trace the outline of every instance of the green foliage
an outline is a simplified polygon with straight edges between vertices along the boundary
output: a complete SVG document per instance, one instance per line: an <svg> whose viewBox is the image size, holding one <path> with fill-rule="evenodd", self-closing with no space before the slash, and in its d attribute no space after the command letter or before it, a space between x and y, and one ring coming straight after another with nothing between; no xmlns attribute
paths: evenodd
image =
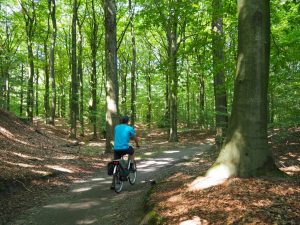
<svg viewBox="0 0 300 225"><path fill-rule="evenodd" d="M149 115L149 96L151 105L151 123L156 124L160 127L167 127L166 114L166 90L168 69L167 64L167 41L165 33L167 23L166 16L171 15L170 8L180 12L179 29L180 35L178 39L180 45L177 55L177 65L179 77L178 102L178 123L202 127L213 127L215 114L212 69L211 18L211 1L172 1L136 0L132 2L135 10L134 21L135 35L137 47L137 121L146 122ZM271 16L272 22L270 76L269 82L270 122L276 124L287 125L300 124L300 92L298 91L300 83L300 30L299 26L300 20L299 4L294 1L271 0ZM14 0L0 1L0 107L8 109L18 115L25 116L28 69L25 26L19 2ZM69 103L71 72L70 68L71 56L71 26L72 4L69 0L57 1L57 41L55 51L55 72L57 88L57 116L70 116ZM131 84L131 68L132 51L129 21L130 15L128 1L117 1L117 39L119 43L118 55L119 91L120 99L126 88L126 94L119 106L122 114L130 114ZM225 45L225 61L226 87L228 98L228 112L231 107L236 66L237 34L236 2L228 1L223 1L223 25ZM45 63L46 58L44 47L46 43L49 52L51 41L51 25L48 35L48 7L46 1L36 1L37 20L34 41L35 70L39 70L40 77L38 86L39 94L39 109L40 115L44 116L45 74ZM92 71L91 52L92 32L93 28L92 19L91 1L81 1L78 12L79 18L82 22L83 42L83 85L84 93L83 97L85 122L90 123L89 104L91 98L90 85L90 75ZM97 76L97 126L99 131L105 127L105 79L103 11L101 2L95 1L96 18L98 23ZM204 109L200 108L200 79L204 80ZM23 94L23 111L21 114L21 94ZM22 63L24 67L24 75L22 79ZM149 94L149 76L151 89ZM50 88L50 97L54 91Z"/></svg>

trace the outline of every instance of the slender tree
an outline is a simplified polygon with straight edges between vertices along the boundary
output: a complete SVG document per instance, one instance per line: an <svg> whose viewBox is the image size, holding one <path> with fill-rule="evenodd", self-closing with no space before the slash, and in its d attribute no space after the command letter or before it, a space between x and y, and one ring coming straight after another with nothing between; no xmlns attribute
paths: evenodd
<svg viewBox="0 0 300 225"><path fill-rule="evenodd" d="M270 149L268 148L267 131L267 111L268 103L267 99L269 66L270 44L270 15L269 0L255 0L251 1L243 0L238 0L238 58L233 100L232 113L226 138L218 158L212 167L208 170L208 176L216 176L226 178L232 176L238 176L243 177L256 176L277 170Z"/></svg>
<svg viewBox="0 0 300 225"><path fill-rule="evenodd" d="M48 0L48 9L51 17L52 27L52 33L50 51L50 56L49 60L50 72L51 81L52 93L51 115L50 120L50 122L53 126L55 123L56 105L57 95L56 86L55 67L55 50L57 33L56 16L56 4L55 0Z"/></svg>
<svg viewBox="0 0 300 225"><path fill-rule="evenodd" d="M50 31L50 16L48 13L47 22L47 28L46 35L44 39L44 70L45 78L44 76L45 82L44 80L45 84L44 103L44 107L46 120L46 124L50 124L50 105L49 101L50 91L50 84L49 69L49 65L48 46L48 42Z"/></svg>
<svg viewBox="0 0 300 225"><path fill-rule="evenodd" d="M116 30L116 5L115 0L104 0L105 27L105 50L106 72L106 132L106 152L111 152L112 150L114 135L114 128L117 123L119 119L118 114L118 89L117 66L117 53Z"/></svg>
<svg viewBox="0 0 300 225"><path fill-rule="evenodd" d="M225 80L224 63L224 42L223 23L223 19L222 0L213 0L212 3L213 12L212 15L212 37L213 59L213 67L214 85L215 107L216 114L215 118L216 124L216 146L220 147L224 139L228 121L227 116L227 101Z"/></svg>
<svg viewBox="0 0 300 225"><path fill-rule="evenodd" d="M135 13L134 8L132 5L132 0L127 1L129 2L130 20L130 25L131 29L130 31L131 37L132 53L131 72L131 125L134 126L136 117L136 44L134 26L134 15Z"/></svg>
<svg viewBox="0 0 300 225"><path fill-rule="evenodd" d="M30 68L29 71L29 75L27 93L27 116L30 121L34 120L33 119L34 96L33 79L34 81L34 63L33 44L33 40L35 31L36 23L36 4L34 0L30 0L29 2L25 1L21 1L22 12L24 17L26 34L27 42L28 60Z"/></svg>
<svg viewBox="0 0 300 225"><path fill-rule="evenodd" d="M99 24L97 20L95 6L95 0L92 0L92 15L91 28L92 26L91 34L90 43L92 62L92 71L90 79L91 89L91 103L89 106L90 113L91 117L91 121L93 126L93 139L97 138L97 86L97 68L96 64L97 56L97 51L99 46L98 41L99 37L98 36L98 32Z"/></svg>
<svg viewBox="0 0 300 225"><path fill-rule="evenodd" d="M70 110L71 110L70 114L71 116L70 120L71 126L70 137L72 138L76 138L77 134L77 126L76 128L78 113L78 90L77 79L78 81L77 74L77 57L76 52L77 54L77 48L76 43L77 45L76 28L77 15L78 9L77 4L77 0L73 0L73 6L72 27L72 53L71 76L71 105Z"/></svg>

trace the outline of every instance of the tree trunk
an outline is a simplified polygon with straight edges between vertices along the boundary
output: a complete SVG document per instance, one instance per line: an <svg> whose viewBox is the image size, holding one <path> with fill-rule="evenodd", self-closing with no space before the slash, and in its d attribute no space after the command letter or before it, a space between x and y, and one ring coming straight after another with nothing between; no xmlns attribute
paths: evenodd
<svg viewBox="0 0 300 225"><path fill-rule="evenodd" d="M170 21L171 25L171 26L167 32L168 48L168 66L169 88L170 114L169 119L170 117L170 124L169 141L172 142L177 142L178 140L177 127L177 97L178 81L177 60L177 51L178 47L177 38L177 22L175 21Z"/></svg>
<svg viewBox="0 0 300 225"><path fill-rule="evenodd" d="M98 28L99 26L97 22L96 15L95 6L95 2L96 1L92 0L92 20L93 27L92 31L91 44L92 64L91 85L91 93L92 103L90 108L91 120L91 121L93 125L93 139L97 138L97 72L96 61L98 45Z"/></svg>
<svg viewBox="0 0 300 225"><path fill-rule="evenodd" d="M33 80L34 78L34 65L33 44L33 36L35 31L36 21L36 16L35 1L32 0L28 5L26 5L22 2L21 1L22 12L24 17L26 32L27 44L28 56L29 68L30 66L29 73L29 77L27 85L27 116L30 121L34 120L33 119L34 96Z"/></svg>
<svg viewBox="0 0 300 225"><path fill-rule="evenodd" d="M44 101L44 105L46 121L46 124L49 124L50 122L50 113L49 96L50 96L49 89L49 72L48 55L48 49L46 41L45 40L44 46L45 62L44 66L45 80L45 86Z"/></svg>
<svg viewBox="0 0 300 225"><path fill-rule="evenodd" d="M50 69L51 84L52 90L52 96L51 113L50 122L53 126L55 124L56 104L57 95L56 86L55 67L55 54L56 38L57 34L56 17L56 5L55 0L48 0L48 8L51 16L52 26L52 38L50 50L50 61L49 59Z"/></svg>
<svg viewBox="0 0 300 225"><path fill-rule="evenodd" d="M35 113L37 117L39 114L39 102L38 98L39 94L39 70L37 67L36 71L35 86Z"/></svg>
<svg viewBox="0 0 300 225"><path fill-rule="evenodd" d="M32 43L31 37L27 37L29 38L28 43L28 58L30 67L29 72L29 77L27 85L27 116L30 122L31 121L33 120L33 116L34 98L34 90L33 86L34 72L34 62L33 58L34 58L33 54Z"/></svg>
<svg viewBox="0 0 300 225"><path fill-rule="evenodd" d="M121 75L122 84L121 87L122 91L121 89L121 101L122 111L123 115L127 115L128 111L127 113L127 82L128 66L128 61L126 58L125 65L125 71L118 70L121 72L122 72Z"/></svg>
<svg viewBox="0 0 300 225"><path fill-rule="evenodd" d="M131 73L131 125L133 126L135 125L136 115L136 44L134 30L134 9L132 6L132 0L129 0L129 10L131 15L130 19L131 31L131 36L132 50L132 54Z"/></svg>
<svg viewBox="0 0 300 225"><path fill-rule="evenodd" d="M269 67L270 43L270 14L269 1L253 0L254 1L238 0L238 54L237 71L234 90L234 95L232 113L226 138L221 150L220 154L215 163L209 170L207 176L214 176L226 178L232 176L249 177L267 174L278 170L275 165L271 152L268 147L267 132L267 124L268 104L267 100Z"/></svg>
<svg viewBox="0 0 300 225"><path fill-rule="evenodd" d="M114 128L117 123L119 119L118 114L118 89L117 66L117 54L116 31L116 5L115 0L104 0L105 25L105 47L106 69L106 121L106 152L111 152L113 144L114 138Z"/></svg>
<svg viewBox="0 0 300 225"><path fill-rule="evenodd" d="M227 102L226 89L224 67L224 43L223 39L224 39L223 29L222 4L222 0L213 0L212 3L213 10L212 21L212 34L213 56L213 64L214 86L215 106L215 110L216 118L215 116L216 126L216 136L215 141L217 146L220 148L222 143L224 139L228 121L227 112Z"/></svg>
<svg viewBox="0 0 300 225"><path fill-rule="evenodd" d="M151 51L149 51L149 60L147 76L146 78L147 80L146 85L147 83L147 116L146 120L148 129L150 130L151 126L151 121L152 117L151 116L152 110L152 106L151 101L152 103L152 99L151 90L152 92L151 85L151 61L150 54L151 56Z"/></svg>
<svg viewBox="0 0 300 225"><path fill-rule="evenodd" d="M70 136L72 138L76 138L77 136L77 128L76 126L77 122L78 102L77 78L77 57L76 52L77 45L76 47L77 42L76 33L77 10L77 0L73 0L73 8L72 29L72 66L71 73L72 71L71 82L71 106L70 111L71 109L70 116L70 121L71 125Z"/></svg>
<svg viewBox="0 0 300 225"><path fill-rule="evenodd" d="M20 98L20 109L19 107L20 111L20 115L22 118L23 114L23 100L24 96L23 98L24 93L23 93L24 73L24 65L22 62L21 69L21 83Z"/></svg>
<svg viewBox="0 0 300 225"><path fill-rule="evenodd" d="M79 88L80 93L79 108L79 113L80 131L80 136L84 137L84 98L83 75L83 42L82 27L83 21L80 22L77 16L77 22L79 35L78 48L78 70Z"/></svg>

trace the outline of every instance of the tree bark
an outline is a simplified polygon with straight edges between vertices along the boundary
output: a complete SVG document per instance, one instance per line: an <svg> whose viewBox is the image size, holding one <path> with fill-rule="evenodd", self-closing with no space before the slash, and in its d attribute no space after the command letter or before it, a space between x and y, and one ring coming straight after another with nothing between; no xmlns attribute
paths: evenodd
<svg viewBox="0 0 300 225"><path fill-rule="evenodd" d="M19 106L20 111L20 115L22 118L23 114L23 99L24 91L23 93L24 89L23 91L24 75L24 65L22 62L21 69L21 83L20 98L20 108Z"/></svg>
<svg viewBox="0 0 300 225"><path fill-rule="evenodd" d="M44 105L46 121L46 124L50 124L50 113L49 96L50 96L49 91L49 71L48 54L48 49L47 42L45 39L44 47L45 61L44 65L45 81L45 86L44 101Z"/></svg>
<svg viewBox="0 0 300 225"><path fill-rule="evenodd" d="M136 115L136 45L134 29L134 7L132 7L132 0L129 0L129 9L131 17L130 16L131 34L132 52L131 72L131 125L133 126L135 125Z"/></svg>
<svg viewBox="0 0 300 225"><path fill-rule="evenodd" d="M149 51L149 58L148 71L146 76L147 82L146 81L147 87L147 116L146 120L148 129L150 130L151 126L151 122L152 116L151 118L152 110L152 98L151 91L152 93L151 78L151 60L150 55L151 57L151 51Z"/></svg>
<svg viewBox="0 0 300 225"><path fill-rule="evenodd" d="M29 9L25 4L21 2L22 12L24 17L26 32L27 43L28 59L30 69L29 70L29 77L27 85L27 116L30 122L31 121L33 120L34 94L33 82L34 76L34 64L33 43L33 36L35 31L36 21L36 16L35 1L31 0L29 3Z"/></svg>
<svg viewBox="0 0 300 225"><path fill-rule="evenodd" d="M79 105L79 113L80 131L80 136L84 137L84 95L83 76L83 40L82 27L84 20L83 21L79 21L79 19L77 16L77 21L79 37L78 46L78 69L79 90L80 94Z"/></svg>
<svg viewBox="0 0 300 225"><path fill-rule="evenodd" d="M220 154L215 163L209 170L207 176L216 176L225 178L233 176L246 177L257 176L270 173L278 170L274 162L271 151L268 147L267 132L267 125L268 103L267 99L268 87L269 66L270 44L270 8L268 0L255 0L251 1L243 0L238 0L238 55L237 70L235 82L232 113L226 138L221 150Z"/></svg>
<svg viewBox="0 0 300 225"><path fill-rule="evenodd" d="M77 70L77 57L76 52L77 54L76 47L77 49L76 43L77 45L76 31L77 11L77 0L73 0L73 8L72 29L72 66L71 73L72 71L71 84L71 104L70 121L71 125L70 136L72 138L76 138L77 136L77 126L76 128L78 113L78 99Z"/></svg>
<svg viewBox="0 0 300 225"><path fill-rule="evenodd" d="M35 86L35 113L37 117L39 114L39 98L38 100L39 94L39 70L37 67L36 71Z"/></svg>
<svg viewBox="0 0 300 225"><path fill-rule="evenodd" d="M106 132L106 152L111 152L113 144L114 138L114 129L115 125L119 122L118 111L118 89L117 66L117 54L116 31L116 5L115 0L104 0L105 25L105 50L106 72Z"/></svg>
<svg viewBox="0 0 300 225"><path fill-rule="evenodd" d="M168 49L168 70L169 76L168 74L169 82L169 106L170 106L169 110L170 116L169 115L170 120L170 124L169 139L170 142L177 142L178 140L177 125L177 104L178 82L177 60L177 58L178 43L177 42L177 16L175 16L172 21L171 19L169 22L169 26L167 31Z"/></svg>
<svg viewBox="0 0 300 225"><path fill-rule="evenodd" d="M97 72L96 61L98 45L98 28L99 26L97 22L96 15L95 6L95 2L96 1L92 0L92 27L91 46L92 64L91 85L91 93L92 103L90 107L91 123L92 121L93 127L93 139L97 138L97 87Z"/></svg>
<svg viewBox="0 0 300 225"><path fill-rule="evenodd" d="M55 0L48 0L48 8L51 16L52 26L52 37L50 51L50 61L49 59L50 72L51 82L52 94L51 113L50 122L53 126L55 124L56 106L57 95L56 86L55 67L55 54L56 38L57 34L56 15L56 5Z"/></svg>
<svg viewBox="0 0 300 225"><path fill-rule="evenodd" d="M227 112L227 100L225 79L224 64L224 40L223 42L224 36L223 31L222 0L213 0L212 3L213 12L212 19L212 31L213 65L214 85L215 107L216 135L215 139L216 145L220 148L223 141L225 137L228 121Z"/></svg>

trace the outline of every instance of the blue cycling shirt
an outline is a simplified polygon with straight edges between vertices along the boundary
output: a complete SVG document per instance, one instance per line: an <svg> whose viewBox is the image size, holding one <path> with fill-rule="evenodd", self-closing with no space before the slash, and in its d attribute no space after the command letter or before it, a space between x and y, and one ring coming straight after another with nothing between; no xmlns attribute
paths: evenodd
<svg viewBox="0 0 300 225"><path fill-rule="evenodd" d="M114 148L116 150L126 150L129 148L129 144L130 138L134 136L135 134L135 133L134 129L130 126L126 124L120 124L115 127Z"/></svg>

